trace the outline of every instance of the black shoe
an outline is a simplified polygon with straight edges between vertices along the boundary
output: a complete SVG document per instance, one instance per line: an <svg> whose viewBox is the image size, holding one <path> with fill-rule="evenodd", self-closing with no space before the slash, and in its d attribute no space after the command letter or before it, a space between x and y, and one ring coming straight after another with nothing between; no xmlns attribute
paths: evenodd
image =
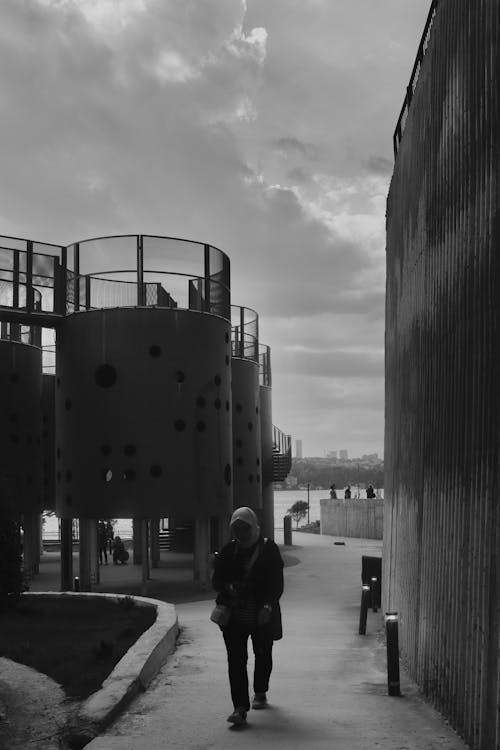
<svg viewBox="0 0 500 750"><path fill-rule="evenodd" d="M227 721L235 725L242 725L246 723L247 711L241 707L237 707L233 712L227 719Z"/></svg>
<svg viewBox="0 0 500 750"><path fill-rule="evenodd" d="M262 709L266 708L268 704L267 701L266 693L255 693L252 702L252 709Z"/></svg>

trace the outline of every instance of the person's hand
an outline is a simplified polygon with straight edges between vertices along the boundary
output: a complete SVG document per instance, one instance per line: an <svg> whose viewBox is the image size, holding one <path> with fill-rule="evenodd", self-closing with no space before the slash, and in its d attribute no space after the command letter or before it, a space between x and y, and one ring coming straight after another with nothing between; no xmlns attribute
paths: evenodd
<svg viewBox="0 0 500 750"><path fill-rule="evenodd" d="M259 611L257 617L257 625L265 625L269 623L271 618L272 608L270 605L264 605Z"/></svg>

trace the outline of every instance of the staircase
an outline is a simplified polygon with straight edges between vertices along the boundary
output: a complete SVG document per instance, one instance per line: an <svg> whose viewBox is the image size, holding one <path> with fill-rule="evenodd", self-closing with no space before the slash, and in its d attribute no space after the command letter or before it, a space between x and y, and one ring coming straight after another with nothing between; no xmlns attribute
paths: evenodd
<svg viewBox="0 0 500 750"><path fill-rule="evenodd" d="M285 434L275 426L273 424L273 462L272 471L273 469L272 482L283 482L290 472L292 462L291 449L291 436Z"/></svg>

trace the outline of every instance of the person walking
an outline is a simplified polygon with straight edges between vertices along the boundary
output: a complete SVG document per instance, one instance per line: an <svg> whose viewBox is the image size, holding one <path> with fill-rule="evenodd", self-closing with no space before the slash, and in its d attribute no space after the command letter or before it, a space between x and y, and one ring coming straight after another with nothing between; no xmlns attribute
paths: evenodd
<svg viewBox="0 0 500 750"><path fill-rule="evenodd" d="M333 499L337 499L336 487L334 483L333 482L330 486L330 498Z"/></svg>
<svg viewBox="0 0 500 750"><path fill-rule="evenodd" d="M349 485L346 486L344 494L344 499L351 499L351 489Z"/></svg>
<svg viewBox="0 0 500 750"><path fill-rule="evenodd" d="M98 535L99 557L99 563L103 565L103 560L106 565L108 564L107 549L107 535L105 523L101 520L98 524Z"/></svg>
<svg viewBox="0 0 500 750"><path fill-rule="evenodd" d="M110 520L108 519L106 523L106 530L107 542L109 546L109 551L112 555L113 547L114 531L113 526Z"/></svg>
<svg viewBox="0 0 500 750"><path fill-rule="evenodd" d="M217 593L216 606L218 613L224 613L224 621L219 621L227 652L230 689L234 709L226 721L236 725L245 724L250 705L247 667L248 653L248 638L251 638L255 659L253 682L254 695L251 706L254 710L266 708L269 682L273 666L272 655L273 642L282 638L281 612L279 600L283 592L283 562L278 546L271 540L263 539L256 515L250 508L240 507L233 513L229 526L232 539L215 557L212 584Z"/></svg>

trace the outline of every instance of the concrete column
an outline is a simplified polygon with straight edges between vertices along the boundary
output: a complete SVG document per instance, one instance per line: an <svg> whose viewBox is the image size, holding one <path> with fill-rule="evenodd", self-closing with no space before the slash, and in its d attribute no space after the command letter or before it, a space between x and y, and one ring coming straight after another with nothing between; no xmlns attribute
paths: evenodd
<svg viewBox="0 0 500 750"><path fill-rule="evenodd" d="M69 591L73 589L73 572L72 527L72 519L64 518L60 520L60 535L61 575L61 591Z"/></svg>
<svg viewBox="0 0 500 750"><path fill-rule="evenodd" d="M193 565L194 581L199 582L202 589L205 590L210 586L211 572L209 557L210 549L210 518L195 518L194 548Z"/></svg>
<svg viewBox="0 0 500 750"><path fill-rule="evenodd" d="M160 519L156 518L150 520L150 533L151 567L154 568L158 568L160 559L159 534Z"/></svg>
<svg viewBox="0 0 500 750"><path fill-rule="evenodd" d="M86 519L80 518L79 527L80 525L80 554L79 565L80 587L80 591L92 591L92 583L96 582L98 562L97 528L95 519Z"/></svg>
<svg viewBox="0 0 500 750"><path fill-rule="evenodd" d="M221 548L230 541L229 524L230 516L225 514L219 517L219 543Z"/></svg>
<svg viewBox="0 0 500 750"><path fill-rule="evenodd" d="M34 519L32 515L25 514L23 518L23 564L25 576L30 580L31 580L35 572L36 541L34 537Z"/></svg>
<svg viewBox="0 0 500 750"><path fill-rule="evenodd" d="M142 564L142 553L141 530L141 520L134 518L132 522L133 528L133 564Z"/></svg>
<svg viewBox="0 0 500 750"><path fill-rule="evenodd" d="M274 492L272 482L262 489L263 506L262 513L262 533L264 537L274 540Z"/></svg>
<svg viewBox="0 0 500 750"><path fill-rule="evenodd" d="M149 525L147 519L142 519L140 522L140 533L141 549L142 567L141 590L141 596L147 596L147 582L149 578L149 561L148 538Z"/></svg>
<svg viewBox="0 0 500 750"><path fill-rule="evenodd" d="M91 573L91 583L96 584L100 582L99 569L99 555L98 532L97 525L99 521L93 519L89 521L90 531L90 551Z"/></svg>

